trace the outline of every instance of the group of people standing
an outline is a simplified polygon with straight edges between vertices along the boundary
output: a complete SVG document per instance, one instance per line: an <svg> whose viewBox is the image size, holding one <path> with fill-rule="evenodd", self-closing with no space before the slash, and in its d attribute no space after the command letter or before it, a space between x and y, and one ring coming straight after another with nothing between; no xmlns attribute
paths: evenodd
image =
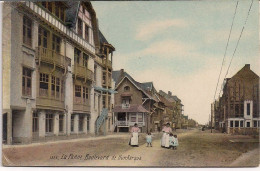
<svg viewBox="0 0 260 171"><path fill-rule="evenodd" d="M161 147L168 148L177 149L178 144L178 140L177 135L173 135L172 130L169 123L167 123L165 127L164 127L162 131L163 133L161 140ZM129 145L134 146L138 146L138 140L139 136L138 134L140 131L137 124L135 123L131 130L131 136L130 140ZM147 148L148 146L152 147L152 137L151 133L148 133L146 137Z"/></svg>

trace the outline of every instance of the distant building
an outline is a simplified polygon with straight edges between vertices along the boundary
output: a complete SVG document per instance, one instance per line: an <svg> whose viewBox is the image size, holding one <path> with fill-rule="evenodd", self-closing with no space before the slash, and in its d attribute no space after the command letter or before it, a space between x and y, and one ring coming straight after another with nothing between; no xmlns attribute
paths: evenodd
<svg viewBox="0 0 260 171"><path fill-rule="evenodd" d="M259 114L259 76L252 71L249 64L247 64L232 77L225 80L225 83L222 97L220 97L219 101L215 102L215 122L216 128L228 133L235 134L258 134L259 132L260 121Z"/></svg>

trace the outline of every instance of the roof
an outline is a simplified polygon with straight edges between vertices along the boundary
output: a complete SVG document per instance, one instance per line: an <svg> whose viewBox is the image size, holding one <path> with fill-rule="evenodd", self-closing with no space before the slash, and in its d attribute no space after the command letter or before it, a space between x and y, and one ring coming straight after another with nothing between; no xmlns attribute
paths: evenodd
<svg viewBox="0 0 260 171"><path fill-rule="evenodd" d="M101 44L106 43L108 44L108 42L105 37L99 29L99 39L100 43L103 43Z"/></svg>
<svg viewBox="0 0 260 171"><path fill-rule="evenodd" d="M113 112L138 112L145 113L149 113L149 111L145 109L142 105L139 105L131 104L130 107L125 109L125 108L123 109L121 105L116 105L112 111Z"/></svg>
<svg viewBox="0 0 260 171"><path fill-rule="evenodd" d="M141 87L145 90L151 91L153 87L153 82L143 82L145 83L141 83Z"/></svg>
<svg viewBox="0 0 260 171"><path fill-rule="evenodd" d="M80 5L80 1L67 1L68 9L66 11L66 18L65 20L69 27L75 28L77 20L78 12Z"/></svg>
<svg viewBox="0 0 260 171"><path fill-rule="evenodd" d="M138 89L142 91L147 97L156 101L156 99L151 95L152 94L148 92L143 88L144 86L143 87L142 83L136 81L126 72L122 70L117 70L119 71L112 71L112 77L116 84L115 87L117 87L123 80L124 79L126 78L130 80L130 82L132 82L137 88Z"/></svg>

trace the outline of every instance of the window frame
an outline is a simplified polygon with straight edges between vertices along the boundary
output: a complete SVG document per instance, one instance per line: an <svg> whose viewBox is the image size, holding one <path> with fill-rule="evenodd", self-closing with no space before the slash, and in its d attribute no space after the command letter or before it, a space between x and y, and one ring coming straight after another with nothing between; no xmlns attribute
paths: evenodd
<svg viewBox="0 0 260 171"><path fill-rule="evenodd" d="M23 96L27 96L31 97L32 95L32 70L28 68L24 67L22 69L22 94ZM28 82L30 86L29 88L28 86Z"/></svg>
<svg viewBox="0 0 260 171"><path fill-rule="evenodd" d="M48 135L48 133L53 133L54 122L54 118L53 114L46 114L45 117L45 131Z"/></svg>
<svg viewBox="0 0 260 171"><path fill-rule="evenodd" d="M63 133L64 131L64 114L59 114L59 133Z"/></svg>
<svg viewBox="0 0 260 171"><path fill-rule="evenodd" d="M32 41L33 33L32 35L33 29L33 21L28 17L24 15L23 18L23 44L24 44L28 46L32 47Z"/></svg>

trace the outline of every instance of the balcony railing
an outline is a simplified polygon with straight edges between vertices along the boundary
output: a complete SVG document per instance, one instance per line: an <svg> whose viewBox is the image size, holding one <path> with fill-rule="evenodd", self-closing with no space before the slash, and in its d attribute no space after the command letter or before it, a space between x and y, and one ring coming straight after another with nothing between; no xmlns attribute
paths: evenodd
<svg viewBox="0 0 260 171"><path fill-rule="evenodd" d="M130 104L122 104L122 109L126 109L130 108Z"/></svg>
<svg viewBox="0 0 260 171"><path fill-rule="evenodd" d="M138 122L124 121L116 121L116 125L119 126L134 126L135 123L137 123L139 127L145 126L145 122Z"/></svg>
<svg viewBox="0 0 260 171"><path fill-rule="evenodd" d="M102 61L103 65L108 66L110 68L112 68L112 62L111 61L104 58Z"/></svg>
<svg viewBox="0 0 260 171"><path fill-rule="evenodd" d="M74 65L74 73L76 77L79 77L91 80L94 80L94 73L86 67L85 66L77 65L78 64Z"/></svg>
<svg viewBox="0 0 260 171"><path fill-rule="evenodd" d="M47 48L41 47L37 47L36 50L36 60L37 60L40 62L38 63L43 62L54 64L61 67L65 67L67 62L68 61L69 61L66 57L58 53L57 52Z"/></svg>
<svg viewBox="0 0 260 171"><path fill-rule="evenodd" d="M72 40L78 43L83 47L87 49L92 53L93 53L94 55L95 51L94 45L91 44L84 39L72 30L68 28L61 22L53 16L47 10L42 8L34 2L27 1L26 0L25 5L37 14L38 14L38 17L45 20L45 22L52 25L53 26L67 37L68 37Z"/></svg>

